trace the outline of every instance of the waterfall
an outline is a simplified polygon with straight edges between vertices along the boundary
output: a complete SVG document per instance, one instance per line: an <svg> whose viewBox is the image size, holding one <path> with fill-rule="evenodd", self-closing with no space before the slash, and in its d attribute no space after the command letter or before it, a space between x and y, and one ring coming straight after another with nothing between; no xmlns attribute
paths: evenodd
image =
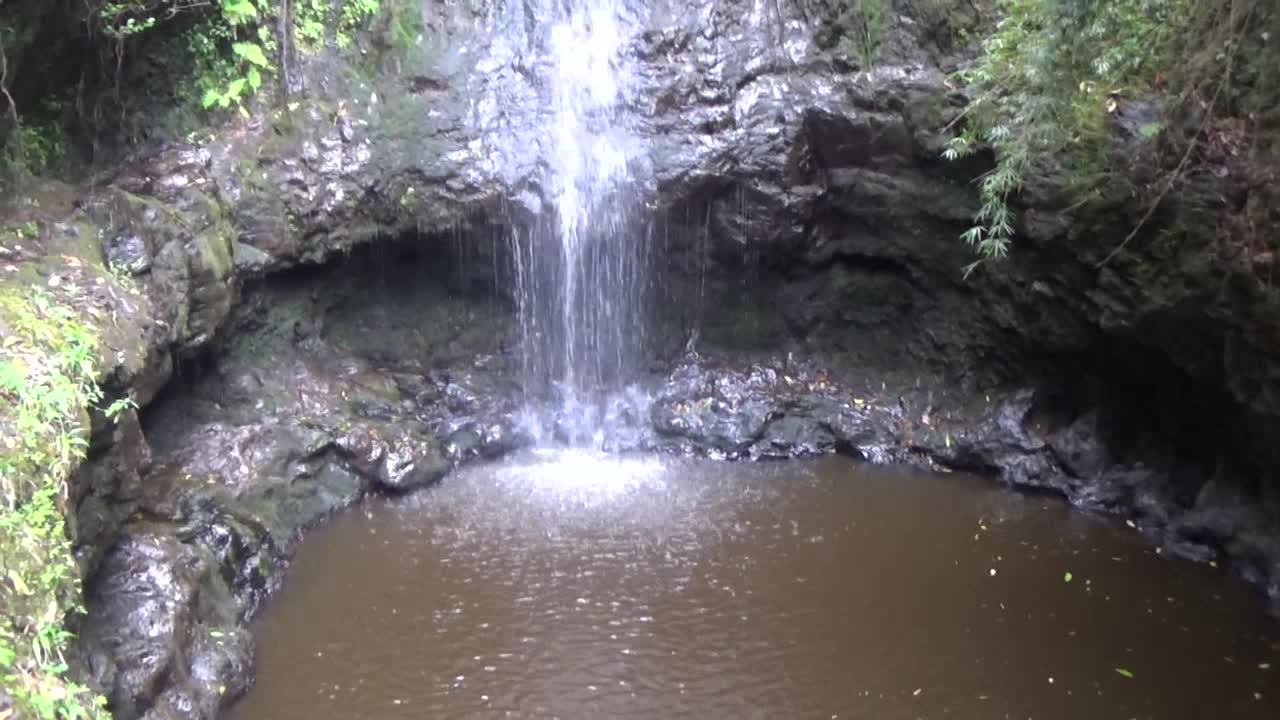
<svg viewBox="0 0 1280 720"><path fill-rule="evenodd" d="M535 14L540 26L530 35L546 58L543 94L546 122L538 137L526 139L539 147L543 195L550 205L539 222L513 231L512 241L524 376L528 387L552 390L563 404L564 413L590 430L593 403L608 391L618 389L634 371L645 345L646 290L651 263L648 231L638 223L635 174L642 159L628 121L626 102L635 75L624 48L638 21L619 0L541 0Z"/></svg>

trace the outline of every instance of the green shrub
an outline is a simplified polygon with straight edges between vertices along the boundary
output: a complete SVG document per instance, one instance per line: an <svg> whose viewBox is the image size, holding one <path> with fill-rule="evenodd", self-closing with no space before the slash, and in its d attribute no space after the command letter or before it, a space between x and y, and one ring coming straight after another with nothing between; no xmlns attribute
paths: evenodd
<svg viewBox="0 0 1280 720"><path fill-rule="evenodd" d="M102 401L102 393L96 383L98 338L72 311L43 292L0 288L0 326L4 331L0 351L0 682L11 696L21 716L43 720L85 717L106 717L102 698L96 698L83 686L68 680L64 653L71 635L64 629L66 614L80 611L80 580L64 521L67 476L82 459L87 446L87 409ZM112 414L122 411L127 404L117 403L107 410Z"/></svg>
<svg viewBox="0 0 1280 720"><path fill-rule="evenodd" d="M1213 106L1222 87L1228 84L1243 41L1268 43L1266 33L1252 32L1274 15L1274 0L1101 0L999 0L999 20L974 63L957 75L973 94L959 131L943 153L950 160L990 147L995 156L995 168L980 179L981 208L972 227L961 236L984 259L1004 257L1016 227L1010 202L1031 175L1051 171L1085 200L1111 172L1104 155L1109 131L1107 119L1123 96L1165 94L1174 106L1191 101L1211 115L1216 111L1229 112L1226 101ZM1155 136L1164 126L1156 122L1140 129L1143 135ZM1257 58L1275 58L1275 51L1257 52Z"/></svg>

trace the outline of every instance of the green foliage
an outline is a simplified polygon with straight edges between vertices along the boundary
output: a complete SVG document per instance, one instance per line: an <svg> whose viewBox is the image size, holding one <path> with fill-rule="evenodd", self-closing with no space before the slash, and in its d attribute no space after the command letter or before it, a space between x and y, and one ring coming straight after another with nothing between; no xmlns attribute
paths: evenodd
<svg viewBox="0 0 1280 720"><path fill-rule="evenodd" d="M333 42L340 49L348 49L352 43L353 34L365 26L381 11L382 0L343 0L336 9L330 0L294 0L294 39L296 46L306 52L317 52L324 46L329 28L333 28Z"/></svg>
<svg viewBox="0 0 1280 720"><path fill-rule="evenodd" d="M847 0L847 5L835 22L843 31L846 52L857 58L864 69L873 65L879 53L885 13L885 0Z"/></svg>
<svg viewBox="0 0 1280 720"><path fill-rule="evenodd" d="M56 120L62 113L55 103L46 102L40 112L29 117L16 127L10 140L4 147L4 167L25 175L48 174L64 166L70 154L70 146L66 133Z"/></svg>
<svg viewBox="0 0 1280 720"><path fill-rule="evenodd" d="M417 36L421 29L420 6L412 0L394 0L390 3L388 29L390 43L402 49L409 48L415 44Z"/></svg>
<svg viewBox="0 0 1280 720"><path fill-rule="evenodd" d="M323 46L326 32L326 26L325 22L330 8L326 0L295 0L294 11L294 39L297 47L307 52L316 52Z"/></svg>
<svg viewBox="0 0 1280 720"><path fill-rule="evenodd" d="M1056 164L1052 171L1085 200L1109 174L1105 153L1109 130L1108 115L1116 110L1120 96L1163 92L1175 95L1175 102L1195 97L1203 86L1225 81L1244 26L1238 0L1076 0L1000 0L1001 19L984 43L978 60L957 75L974 93L960 133L949 142L943 156L956 160L984 147L993 150L997 166L980 180L981 206L974 226L961 236L984 259L1004 257L1010 246L1015 224L1010 202L1031 175ZM1148 139L1162 132L1162 123L1149 123L1138 129Z"/></svg>
<svg viewBox="0 0 1280 720"><path fill-rule="evenodd" d="M120 40L145 32L155 27L159 18L148 13L147 4L141 0L130 0L125 2L107 2L100 6L97 11L99 26L107 35Z"/></svg>
<svg viewBox="0 0 1280 720"><path fill-rule="evenodd" d="M343 3L340 13L338 28L335 38L335 42L340 49L345 49L351 45L351 33L361 28L379 12L380 6L380 0L348 0Z"/></svg>
<svg viewBox="0 0 1280 720"><path fill-rule="evenodd" d="M275 49L275 41L268 25L258 20L266 20L270 10L269 0L220 0L221 23L217 19L205 26L203 33L192 33L192 54L202 60L203 72L198 76L197 84L200 88L200 105L207 109L215 107L225 109L234 106L243 111L242 102L262 86L265 73L272 74L275 70L266 53ZM227 46L230 50L229 55L223 51Z"/></svg>
<svg viewBox="0 0 1280 720"><path fill-rule="evenodd" d="M68 680L64 654L70 635L64 627L66 613L81 611L79 577L66 530L62 508L66 500L65 479L87 449L85 409L101 401L102 393L95 381L98 338L70 309L41 292L0 290L0 325L5 331L0 347L0 681L13 698L20 716L47 720L106 717L103 698L94 698L86 688ZM118 414L129 404L115 403L107 410Z"/></svg>
<svg viewBox="0 0 1280 720"><path fill-rule="evenodd" d="M184 3L179 0L117 0L99 4L97 12L99 24L109 36L122 40L141 34L183 11L198 9L202 14L186 33L188 50L194 66L190 92L204 109L240 109L278 70L272 60L279 47L276 31L285 0L212 0L213 9L206 8L210 3ZM340 49L349 48L355 32L366 26L381 11L381 0L292 0L292 46L311 54L323 49L331 27L334 44Z"/></svg>

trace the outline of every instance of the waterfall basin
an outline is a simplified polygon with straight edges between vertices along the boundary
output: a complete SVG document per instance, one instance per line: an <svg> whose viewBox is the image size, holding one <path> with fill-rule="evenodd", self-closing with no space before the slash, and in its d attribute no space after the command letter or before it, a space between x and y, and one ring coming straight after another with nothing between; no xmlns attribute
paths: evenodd
<svg viewBox="0 0 1280 720"><path fill-rule="evenodd" d="M465 467L426 491L400 498L374 499L333 518L306 537L280 591L256 622L258 683L230 712L236 720L306 718L543 717L680 718L1272 718L1280 716L1280 632L1257 596L1218 568L1162 559L1137 531L1116 520L1080 514L1055 498L1015 494L978 477L861 465L842 458L749 464L565 450L525 452L498 463Z"/></svg>

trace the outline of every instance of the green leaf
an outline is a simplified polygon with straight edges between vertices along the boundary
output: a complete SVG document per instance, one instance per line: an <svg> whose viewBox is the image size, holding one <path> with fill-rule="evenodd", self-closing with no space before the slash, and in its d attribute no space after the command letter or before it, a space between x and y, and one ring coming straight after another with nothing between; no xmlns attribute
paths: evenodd
<svg viewBox="0 0 1280 720"><path fill-rule="evenodd" d="M1126 668L1120 667L1114 668L1115 672L1124 677L1130 679L1134 678L1134 674Z"/></svg>
<svg viewBox="0 0 1280 720"><path fill-rule="evenodd" d="M1063 578L1064 582L1068 583L1072 582L1073 577L1072 573L1068 571L1064 574Z"/></svg>
<svg viewBox="0 0 1280 720"><path fill-rule="evenodd" d="M258 16L257 8L248 0L222 0L222 10L227 19L234 24L245 21L249 18Z"/></svg>
<svg viewBox="0 0 1280 720"><path fill-rule="evenodd" d="M26 385L26 375L18 364L12 361L6 361L0 364L0 387L11 392L18 392Z"/></svg>
<svg viewBox="0 0 1280 720"><path fill-rule="evenodd" d="M204 94L201 101L201 104L203 108L207 109L220 102L222 95L216 89L208 89Z"/></svg>
<svg viewBox="0 0 1280 720"><path fill-rule="evenodd" d="M243 42L233 43L232 49L235 54L251 63L260 67L267 67L269 64L261 47L255 43Z"/></svg>
<svg viewBox="0 0 1280 720"><path fill-rule="evenodd" d="M1138 131L1145 139L1150 139L1156 136L1163 128L1163 123L1157 122L1147 122L1139 126Z"/></svg>
<svg viewBox="0 0 1280 720"><path fill-rule="evenodd" d="M249 67L246 76L250 89L255 92L261 87L262 78L259 70L255 67Z"/></svg>
<svg viewBox="0 0 1280 720"><path fill-rule="evenodd" d="M247 78L239 78L229 83L225 95L229 99L237 101L239 100L247 83Z"/></svg>

